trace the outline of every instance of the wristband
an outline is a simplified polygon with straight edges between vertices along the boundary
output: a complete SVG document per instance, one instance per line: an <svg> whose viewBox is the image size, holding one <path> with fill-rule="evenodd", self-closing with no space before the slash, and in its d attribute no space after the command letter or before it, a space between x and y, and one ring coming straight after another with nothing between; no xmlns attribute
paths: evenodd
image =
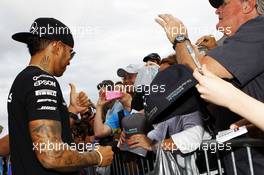
<svg viewBox="0 0 264 175"><path fill-rule="evenodd" d="M78 115L75 114L71 112L69 112L69 117L75 120L76 121L78 121L79 120Z"/></svg>

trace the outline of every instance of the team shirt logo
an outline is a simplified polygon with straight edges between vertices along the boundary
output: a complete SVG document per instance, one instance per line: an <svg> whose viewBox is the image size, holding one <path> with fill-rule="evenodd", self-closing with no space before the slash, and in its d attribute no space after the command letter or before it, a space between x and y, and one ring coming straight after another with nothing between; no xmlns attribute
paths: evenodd
<svg viewBox="0 0 264 175"><path fill-rule="evenodd" d="M36 110L50 110L54 111L58 108L57 107L51 106L42 106Z"/></svg>
<svg viewBox="0 0 264 175"><path fill-rule="evenodd" d="M36 90L35 93L36 96L44 96L45 95L52 96L56 97L57 96L57 92L53 90L45 89L41 89L43 90Z"/></svg>
<svg viewBox="0 0 264 175"><path fill-rule="evenodd" d="M35 82L34 81L34 85L35 87L43 85L56 87L56 83L54 81L46 80L39 80Z"/></svg>
<svg viewBox="0 0 264 175"><path fill-rule="evenodd" d="M39 99L38 98L37 103L48 102L58 103L57 102L57 100L51 99Z"/></svg>

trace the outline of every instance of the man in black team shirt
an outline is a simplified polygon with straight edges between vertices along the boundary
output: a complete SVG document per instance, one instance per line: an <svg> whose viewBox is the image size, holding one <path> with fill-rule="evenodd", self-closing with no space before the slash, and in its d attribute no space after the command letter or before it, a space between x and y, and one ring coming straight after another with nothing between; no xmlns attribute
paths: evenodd
<svg viewBox="0 0 264 175"><path fill-rule="evenodd" d="M8 98L8 109L9 131L11 151L12 171L14 175L47 175L70 174L77 174L81 168L94 165L105 166L110 165L113 158L113 153L110 147L97 147L92 151L82 153L77 151L74 147L71 136L69 122L69 111L76 114L80 112L83 108L80 104L80 94L75 92L75 88L71 85L72 89L71 94L71 101L68 110L59 85L54 76L58 77L62 76L74 54L73 50L74 42L72 35L68 27L59 21L53 18L37 18L31 26L30 32L18 33L12 36L13 39L27 44L31 57L30 63L23 71L19 73L12 85Z"/></svg>
<svg viewBox="0 0 264 175"><path fill-rule="evenodd" d="M212 50L205 56L200 55L198 58L202 64L206 64L209 70L220 77L228 79L246 93L264 103L264 37L263 33L264 29L264 18L263 14L264 6L264 0L209 0L211 4L216 10L219 20L218 24L216 25L217 29L223 32L228 38L224 41L223 46L219 46ZM197 68L192 59L191 55L195 54L198 55L198 53L188 48L192 48L190 40L189 40L186 28L180 20L168 14L162 14L156 20L165 30L168 38L176 50L178 63L187 65L193 69ZM215 118L217 131L218 130L228 129L232 123L240 119L241 118L227 109L217 106L210 111ZM242 148L234 150L236 160L237 174L250 174L250 167L249 169L246 149ZM252 148L253 161L255 174L263 174L264 164L264 148ZM225 161L226 169L227 174L233 174L232 170L233 170L231 162ZM231 157L229 155L225 157Z"/></svg>

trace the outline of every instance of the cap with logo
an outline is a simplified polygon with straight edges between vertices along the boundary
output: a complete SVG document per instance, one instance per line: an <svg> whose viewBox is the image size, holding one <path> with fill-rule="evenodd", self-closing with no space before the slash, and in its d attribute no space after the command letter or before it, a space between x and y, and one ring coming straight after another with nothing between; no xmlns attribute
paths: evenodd
<svg viewBox="0 0 264 175"><path fill-rule="evenodd" d="M134 113L122 119L122 127L124 128L123 132L124 131L126 135L126 137L129 137L135 134L142 134L146 135L150 130L150 126L149 126L145 117L144 114L140 113ZM145 149L138 147L140 148L130 148L125 142L125 145L120 145L120 149L125 151L129 151L131 152L145 157L147 152Z"/></svg>
<svg viewBox="0 0 264 175"><path fill-rule="evenodd" d="M34 36L51 40L61 41L69 46L73 48L74 46L74 40L70 30L67 26L58 20L53 18L37 18L33 23L30 28L29 32L20 32L13 35L12 38L17 41L24 43L29 43L29 39L33 36Z"/></svg>
<svg viewBox="0 0 264 175"><path fill-rule="evenodd" d="M151 124L159 123L168 119L174 117L178 115L182 115L191 113L200 109L199 104L199 94L194 86L198 83L192 76L192 71L185 66L180 64L176 64L171 66L163 71L159 72L154 79L151 84L151 86L156 86L160 87L163 86L163 90L155 91L150 91L150 94L145 96L145 113L148 120Z"/></svg>

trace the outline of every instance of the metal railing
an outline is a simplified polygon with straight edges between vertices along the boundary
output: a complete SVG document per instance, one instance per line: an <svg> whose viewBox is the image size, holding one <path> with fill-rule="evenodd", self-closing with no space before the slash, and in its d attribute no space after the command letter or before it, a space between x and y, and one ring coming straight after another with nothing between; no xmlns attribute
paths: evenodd
<svg viewBox="0 0 264 175"><path fill-rule="evenodd" d="M230 158L231 162L232 162L230 166L232 167L234 175L238 175L237 166L236 155L234 150L239 149L245 149L247 159L244 161L248 162L249 171L251 175L254 175L254 169L253 158L251 152L252 148L261 147L264 149L264 140L260 139L246 138L240 138L238 139L234 139L224 144L218 143L214 140L207 140L203 141L199 149L193 153L196 160L197 167L199 171L199 174L203 174L214 175L216 174L223 175L227 173L225 162L221 159L223 158L222 154ZM155 157L154 153L148 153L147 158L139 156L135 156L134 160L126 162L123 157L128 158L121 152L116 152L111 168L111 175L147 175L151 173L155 165ZM186 160L186 159L190 159L188 155L185 159L185 167L190 166Z"/></svg>
<svg viewBox="0 0 264 175"><path fill-rule="evenodd" d="M240 138L238 139L234 139L225 144L225 146L222 146L214 140L209 140L203 141L199 149L192 154L195 158L197 167L200 175L208 174L209 175L213 175L217 174L222 175L226 174L227 170L222 154L224 153L226 158L228 156L232 163L229 163L229 167L231 167L234 175L239 175L237 167L237 163L235 151L237 149L245 149L247 159L243 160L248 162L248 169L246 168L250 175L255 175L253 156L252 158L252 149L259 148L264 149L264 140L260 139L246 138ZM132 153L120 151L116 148L114 148L115 155L109 172L104 175L150 175L154 169L155 163L155 154L149 151L146 157L138 156ZM86 175L97 175L96 168L90 168ZM4 168L5 172L1 171L0 175L7 174L7 166ZM184 161L185 163L185 167L188 167L188 161Z"/></svg>
<svg viewBox="0 0 264 175"><path fill-rule="evenodd" d="M216 170L217 168L217 174L222 175L223 173L224 175L227 170L223 164L226 163L222 161L221 153L224 153L226 157L230 159L231 161L233 174L236 175L238 174L237 168L237 164L235 152L238 149L245 149L245 151L246 155L242 155L247 158L242 161L247 161L250 174L250 175L254 175L254 169L253 158L251 153L252 149L259 148L264 149L264 141L263 139L245 138L240 138L236 139L233 139L226 143L231 149L230 150L222 149L224 150L219 150L219 143L218 143L214 140L203 141L201 145L205 144L209 145L213 145L217 148L214 154L217 156L215 156L216 160L210 160L209 160L208 156L208 152L210 153L211 150L203 149L204 153L205 162L204 163L206 167L206 174L210 175L211 173L212 175L212 169L210 165L211 162L214 161L214 165L217 165ZM242 167L246 170L248 169L244 167ZM197 154L197 151L194 153Z"/></svg>

